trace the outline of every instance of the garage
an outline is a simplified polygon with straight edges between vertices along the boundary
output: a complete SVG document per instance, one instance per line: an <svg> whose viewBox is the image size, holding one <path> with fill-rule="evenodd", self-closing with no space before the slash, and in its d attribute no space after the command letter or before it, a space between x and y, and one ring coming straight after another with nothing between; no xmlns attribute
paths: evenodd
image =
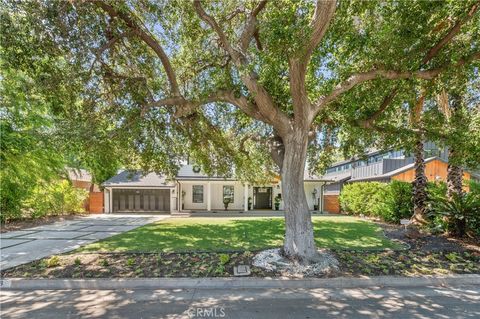
<svg viewBox="0 0 480 319"><path fill-rule="evenodd" d="M122 171L102 184L104 188L105 213L143 213L170 212L176 209L175 205L177 201L175 189L176 184L163 176L155 173L150 173L144 174L139 171Z"/></svg>
<svg viewBox="0 0 480 319"><path fill-rule="evenodd" d="M112 207L114 213L119 212L170 212L170 189L113 189Z"/></svg>

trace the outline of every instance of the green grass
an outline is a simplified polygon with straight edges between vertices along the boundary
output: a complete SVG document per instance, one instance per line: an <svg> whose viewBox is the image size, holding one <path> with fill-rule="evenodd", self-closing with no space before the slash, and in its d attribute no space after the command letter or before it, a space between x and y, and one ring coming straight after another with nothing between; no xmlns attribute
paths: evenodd
<svg viewBox="0 0 480 319"><path fill-rule="evenodd" d="M89 245L81 249L81 251L152 252L214 251L237 250L255 250L281 246L283 242L284 230L284 219L279 217L275 218L209 218L184 218L170 219L147 225L136 229ZM368 249L400 248L399 245L385 238L379 227L373 223L352 217L338 216L313 217L315 240L318 248L347 249L353 249L357 250Z"/></svg>

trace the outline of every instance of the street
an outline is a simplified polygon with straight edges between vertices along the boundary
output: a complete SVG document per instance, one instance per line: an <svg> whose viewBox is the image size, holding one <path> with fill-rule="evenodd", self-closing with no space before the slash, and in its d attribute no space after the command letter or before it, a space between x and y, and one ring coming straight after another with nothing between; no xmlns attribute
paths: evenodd
<svg viewBox="0 0 480 319"><path fill-rule="evenodd" d="M480 318L480 286L423 287L348 289L196 289L161 290L150 289L118 290L1 290L1 319L41 318L165 318L323 318Z"/></svg>

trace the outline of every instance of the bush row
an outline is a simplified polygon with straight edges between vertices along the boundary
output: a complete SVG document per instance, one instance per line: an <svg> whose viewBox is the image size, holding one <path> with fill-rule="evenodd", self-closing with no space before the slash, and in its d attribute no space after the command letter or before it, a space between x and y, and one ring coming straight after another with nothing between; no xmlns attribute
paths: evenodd
<svg viewBox="0 0 480 319"><path fill-rule="evenodd" d="M342 211L348 214L377 217L389 222L397 223L403 218L410 218L413 214L413 191L411 183L395 181L389 183L371 182L363 182L348 184L343 187L339 200ZM468 232L480 235L480 184L472 181L468 184L470 191L463 196L450 199L446 197L447 189L445 182L434 183L430 181L427 186L428 203L427 212L431 228L443 232L455 233L461 236Z"/></svg>
<svg viewBox="0 0 480 319"><path fill-rule="evenodd" d="M390 183L372 182L363 182L348 184L344 186L339 198L342 211L348 214L358 215L363 214L366 216L378 217L389 222L398 222L403 218L410 218L413 210L412 191L412 187L410 183L395 181Z"/></svg>
<svg viewBox="0 0 480 319"><path fill-rule="evenodd" d="M73 187L69 181L64 180L55 181L35 186L33 190L26 199L21 202L19 209L11 212L6 211L2 211L0 218L1 222L6 222L18 219L43 217L49 215L60 215L84 212L84 204L89 195L86 190Z"/></svg>

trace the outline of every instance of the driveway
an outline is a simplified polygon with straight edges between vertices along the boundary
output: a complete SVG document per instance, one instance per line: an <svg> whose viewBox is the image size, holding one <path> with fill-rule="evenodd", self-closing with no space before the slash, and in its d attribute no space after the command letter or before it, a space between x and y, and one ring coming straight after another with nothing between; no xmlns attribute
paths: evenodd
<svg viewBox="0 0 480 319"><path fill-rule="evenodd" d="M149 223L170 217L170 215L126 215L107 214L103 215L92 215L71 220L58 222L48 225L44 225L32 228L4 233L0 235L1 256L0 269L5 269L46 257L50 255L64 253L78 248L84 245L134 229Z"/></svg>

